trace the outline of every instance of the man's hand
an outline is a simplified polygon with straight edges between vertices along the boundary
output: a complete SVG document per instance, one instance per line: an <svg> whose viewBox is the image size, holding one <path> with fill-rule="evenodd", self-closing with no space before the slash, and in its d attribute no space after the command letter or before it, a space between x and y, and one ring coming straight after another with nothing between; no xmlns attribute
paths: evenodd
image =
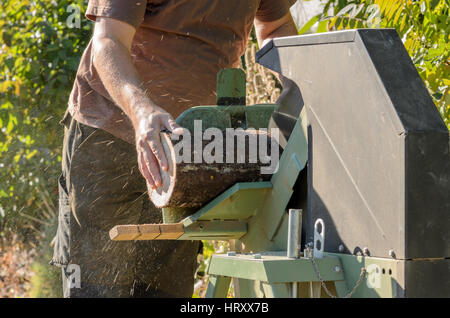
<svg viewBox="0 0 450 318"><path fill-rule="evenodd" d="M171 115L159 107L155 107L150 110L144 107L138 112L134 125L136 137L136 145L138 157L138 163L140 172L145 178L149 187L153 189L161 186L162 182L160 174L159 167L163 170L168 170L168 164L160 138L160 132L163 130L167 130L175 134L181 134L184 130L176 124Z"/></svg>
<svg viewBox="0 0 450 318"><path fill-rule="evenodd" d="M160 167L164 170L168 170L168 163L160 139L160 130L168 130L176 134L182 132L182 128L177 125L170 115L151 100L146 93L138 73L131 59L130 52L132 40L136 31L134 27L124 22L109 18L97 17L93 38L93 63L101 79L104 86L113 100L125 113L130 119L134 127L139 169L146 180L149 187L153 189L161 185Z"/></svg>

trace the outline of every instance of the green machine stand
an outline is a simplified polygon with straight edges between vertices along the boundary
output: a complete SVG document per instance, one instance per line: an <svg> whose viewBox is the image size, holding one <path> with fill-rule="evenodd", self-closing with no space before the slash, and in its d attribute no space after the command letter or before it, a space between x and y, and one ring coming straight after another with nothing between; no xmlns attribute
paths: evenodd
<svg viewBox="0 0 450 318"><path fill-rule="evenodd" d="M327 292L332 296L345 297L354 293L348 287L358 286L358 295L371 295L367 284L361 284L366 278L364 269L377 262L381 267L396 268L379 260L370 260L364 257L351 257L348 261L337 255L322 252L311 246L301 253L300 247L302 210L297 209L291 210L291 219L286 209L294 192L294 186L308 159L308 148L301 117L299 118L279 161L279 168L270 181L258 182L238 183L197 211L190 208L163 208L164 223L168 225L182 223L184 233L177 237L178 240L236 240L235 246L241 246L241 252L229 252L223 255L214 254L211 259L207 271L209 278L206 297L226 297L232 279L240 297L319 297ZM192 107L177 118L177 123L188 129L193 129L194 120L202 120L203 129L214 127L225 129L231 127L266 129L276 105L227 105ZM239 69L223 69L218 76L218 100L245 100L245 74ZM391 288L383 288L382 296L393 297ZM228 99L225 95L233 92L241 94ZM356 275L344 275L344 268ZM291 251L289 256L288 245Z"/></svg>
<svg viewBox="0 0 450 318"><path fill-rule="evenodd" d="M193 107L176 118L179 125L192 130L195 120L202 120L202 128L280 128L283 149L278 168L269 181L237 183L199 209L163 209L164 222L150 239L207 240L234 240L233 252L212 255L207 271L209 278L206 297L225 297L232 281L236 297L450 297L450 195L450 165L448 133L395 31L391 30L353 30L276 39L267 44L258 54L259 63L281 74L284 89L278 104L245 105L245 73L236 69L226 69L218 74L217 105ZM143 233L139 225L131 225L138 228L138 235L124 234L125 239L142 239ZM176 227L176 235L162 235ZM342 79L346 71L352 75ZM114 233L122 233L119 225Z"/></svg>

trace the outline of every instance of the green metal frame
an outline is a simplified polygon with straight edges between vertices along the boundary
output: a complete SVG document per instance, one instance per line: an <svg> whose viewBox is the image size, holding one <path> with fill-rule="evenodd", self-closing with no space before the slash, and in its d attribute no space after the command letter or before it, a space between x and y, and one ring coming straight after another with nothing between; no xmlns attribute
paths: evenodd
<svg viewBox="0 0 450 318"><path fill-rule="evenodd" d="M256 129L267 128L272 114L275 108L276 104L257 104L249 106L242 105L220 106L198 106L190 108L181 114L176 120L179 125L191 131L194 129L194 120L201 120L203 129L206 129L212 127L224 130L227 128L252 128ZM245 122L238 126L232 125L236 122L234 118L241 118L245 118Z"/></svg>
<svg viewBox="0 0 450 318"><path fill-rule="evenodd" d="M260 281L270 284L279 283L320 281L315 273L312 261L308 258L291 259L286 257L286 252L280 252L284 255L274 255L273 253L237 254L233 256L221 255L216 254L212 257L207 270L208 274L218 276L226 276L254 280ZM336 271L332 270L336 267L342 268L339 257L325 257L316 260L317 265L325 281L344 281L344 276L342 271Z"/></svg>
<svg viewBox="0 0 450 318"><path fill-rule="evenodd" d="M224 220L246 220L257 213L262 207L264 203L264 199L272 188L271 182L251 182L247 183L238 183L217 197L194 214L184 219L183 223L186 227L199 220L213 220L217 219Z"/></svg>
<svg viewBox="0 0 450 318"><path fill-rule="evenodd" d="M185 228L185 233L178 240L205 239L238 239L244 236L243 240L251 249L254 242L262 243L259 231L242 231L244 225L258 223L257 227L261 228L265 233L266 241L273 241L276 233L282 223L286 207L293 193L293 187L301 170L305 167L307 159L307 146L300 119L294 128L292 135L280 159L278 171L272 176L271 181L263 182L238 183L223 193L199 210L181 221ZM211 222L216 220L227 221L240 221L239 230L235 230L226 225L231 223L223 222L223 227L218 223ZM170 218L166 215L175 213L167 208L164 212L165 221ZM201 227L196 222L205 221ZM180 209L175 209L176 213L180 215ZM193 212L189 210L189 214Z"/></svg>
<svg viewBox="0 0 450 318"><path fill-rule="evenodd" d="M224 294L226 295L232 278L257 281L263 287L264 297L287 297L283 291L287 289L288 283L320 282L310 258L288 259L284 251L280 252L249 254L223 255L216 254L212 256L207 271L210 276L210 283L207 288L208 294L212 297L219 297ZM315 259L317 267L323 281L332 283L337 297L346 297L357 284L360 278L361 269L365 267L366 273L361 282L350 296L356 298L390 298L397 297L397 290L404 287L397 284L401 281L402 269L404 261L400 260L332 253L324 253L324 257ZM220 293L214 292L217 280L222 282ZM252 297L254 293L241 293L240 297Z"/></svg>
<svg viewBox="0 0 450 318"><path fill-rule="evenodd" d="M288 297L289 285L295 283L303 287L310 286L310 295L320 295L320 281L310 258L291 259L286 257L287 239L287 226L286 207L293 193L293 187L301 171L306 166L308 151L304 113L302 113L293 130L281 156L278 170L268 182L238 183L217 197L198 211L190 209L164 209L164 222L178 222L181 218L185 233L178 240L223 240L236 239L244 244L246 253L230 255L213 255L208 266L209 280L206 297L226 297L233 277L240 283L241 297ZM332 286L339 297L345 297L359 280L362 267L368 272L351 296L355 297L396 297L397 279L400 274L401 261L360 256L324 253L324 257L315 259L321 277ZM179 116L176 121L185 128L193 130L195 120L201 120L203 129L213 127L221 129L232 128L266 128L276 105L261 105L245 106L243 100L245 96L245 77L240 70L227 69L218 74L218 102L225 106L202 106L191 108ZM242 105L231 105L238 100Z"/></svg>
<svg viewBox="0 0 450 318"><path fill-rule="evenodd" d="M384 258L333 253L325 253L325 255L339 257L342 264L346 282L351 289L358 280L362 268L365 268L366 274L362 284L356 290L352 297L359 298L394 298L400 296L398 291L405 288L398 283L404 280L402 276L405 272L401 269L405 264L405 260L400 260Z"/></svg>

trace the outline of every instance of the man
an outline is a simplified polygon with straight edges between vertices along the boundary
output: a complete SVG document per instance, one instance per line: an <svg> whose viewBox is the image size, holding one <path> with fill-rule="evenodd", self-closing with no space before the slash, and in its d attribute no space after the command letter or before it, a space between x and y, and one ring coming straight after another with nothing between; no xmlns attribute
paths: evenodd
<svg viewBox="0 0 450 318"><path fill-rule="evenodd" d="M153 188L161 186L160 169L167 169L167 163L159 138L159 131L166 129L176 134L182 130L173 119L191 106L215 104L216 75L220 69L238 66L253 24L260 45L272 38L296 34L296 27L288 10L296 0L89 0L86 16L96 22L93 36L82 57L69 101L69 107L62 122L65 126L63 149L63 172L60 178L60 201L59 224L52 263L63 268L64 297L190 297L192 293L198 243L190 241L156 241L114 242L109 240L108 232L115 224L162 223L161 212L148 200L147 187Z"/></svg>

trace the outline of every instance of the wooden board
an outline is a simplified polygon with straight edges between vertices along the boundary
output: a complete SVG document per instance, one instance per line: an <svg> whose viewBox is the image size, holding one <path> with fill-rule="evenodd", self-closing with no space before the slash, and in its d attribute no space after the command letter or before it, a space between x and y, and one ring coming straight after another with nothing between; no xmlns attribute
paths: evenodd
<svg viewBox="0 0 450 318"><path fill-rule="evenodd" d="M111 240L118 241L143 240L157 240L176 239L180 237L184 232L183 223L173 223L171 224L151 224L129 225L118 225L111 229L109 233Z"/></svg>
<svg viewBox="0 0 450 318"><path fill-rule="evenodd" d="M120 241L135 240L140 234L138 227L138 225L118 225L111 229L109 233L111 239L116 241Z"/></svg>

